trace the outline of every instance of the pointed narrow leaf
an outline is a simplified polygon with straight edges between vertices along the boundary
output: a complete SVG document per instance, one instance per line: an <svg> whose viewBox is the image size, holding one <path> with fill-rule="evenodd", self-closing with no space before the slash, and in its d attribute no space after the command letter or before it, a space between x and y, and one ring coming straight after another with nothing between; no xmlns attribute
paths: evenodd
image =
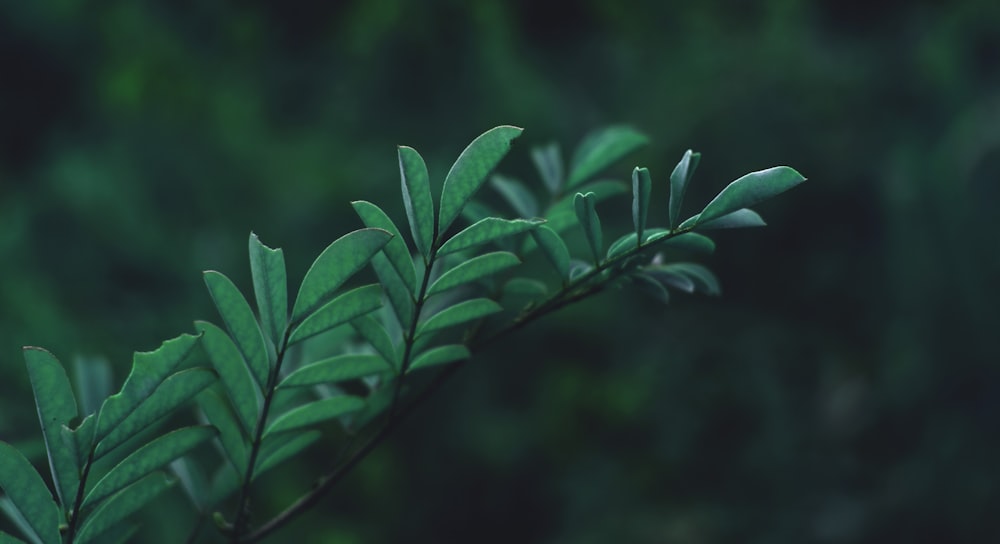
<svg viewBox="0 0 1000 544"><path fill-rule="evenodd" d="M790 167L784 166L779 166L763 170L749 173L732 182L717 195L700 213L696 224L705 223L740 209L750 207L790 189L807 179Z"/></svg>
<svg viewBox="0 0 1000 544"><path fill-rule="evenodd" d="M758 213L746 208L743 208L711 220L698 224L698 230L737 228L762 227L767 225ZM698 216L695 216L694 222L698 222Z"/></svg>
<svg viewBox="0 0 1000 544"><path fill-rule="evenodd" d="M715 246L714 242L706 236L697 233L689 232L671 237L669 232L664 232L654 236L647 237L647 244L653 244L655 241L657 247L672 247L680 249L705 253L710 253L714 252Z"/></svg>
<svg viewBox="0 0 1000 544"><path fill-rule="evenodd" d="M239 349L249 369L262 389L266 387L269 379L271 364L263 335L256 319L248 303L239 290L225 275L215 271L205 271L204 279L213 300L235 344Z"/></svg>
<svg viewBox="0 0 1000 544"><path fill-rule="evenodd" d="M306 274L296 299L291 319L292 325L296 324L328 302L343 283L362 268L388 243L392 236L389 232L379 229L366 228L354 231L343 236L329 245L314 262Z"/></svg>
<svg viewBox="0 0 1000 544"><path fill-rule="evenodd" d="M197 464L188 457L184 456L174 460L170 464L170 470L176 477L179 482L184 493L198 512L204 512L214 505L210 505L207 501L209 494L207 477Z"/></svg>
<svg viewBox="0 0 1000 544"><path fill-rule="evenodd" d="M256 301L263 328L276 348L280 348L288 317L287 296L287 277L284 258L282 250L269 248L260 241L256 234L251 233L249 241L249 251L251 270Z"/></svg>
<svg viewBox="0 0 1000 544"><path fill-rule="evenodd" d="M295 429L311 425L357 411L364 407L364 400L354 396L343 395L313 402L291 410L274 419L265 430L265 437L281 432Z"/></svg>
<svg viewBox="0 0 1000 544"><path fill-rule="evenodd" d="M688 293L693 293L695 290L695 284L688 276L675 271L658 266L643 267L643 272L648 276L652 277L666 287L670 287Z"/></svg>
<svg viewBox="0 0 1000 544"><path fill-rule="evenodd" d="M202 443L216 436L217 432L215 428L204 426L196 426L179 429L157 438L138 449L113 468L93 486L84 500L83 506L92 506L190 451Z"/></svg>
<svg viewBox="0 0 1000 544"><path fill-rule="evenodd" d="M532 230L543 224L544 220L527 220L523 219L509 220L492 217L487 217L468 227L458 233L441 246L438 252L439 255L447 254L496 241L500 239Z"/></svg>
<svg viewBox="0 0 1000 544"><path fill-rule="evenodd" d="M600 261L603 249L602 234L600 221L595 208L595 202L594 193L586 193L588 194L577 193L574 199L575 210L578 221L583 230L594 259L595 263Z"/></svg>
<svg viewBox="0 0 1000 544"><path fill-rule="evenodd" d="M91 513L87 516L80 529L74 542L81 544L85 544L100 536L116 524L137 511L172 485L172 481L162 472L157 471L126 487L101 504Z"/></svg>
<svg viewBox="0 0 1000 544"><path fill-rule="evenodd" d="M194 328L202 334L201 344L234 406L245 431L249 434L255 427L260 411L261 395L237 347L223 330L209 322L197 321Z"/></svg>
<svg viewBox="0 0 1000 544"><path fill-rule="evenodd" d="M487 277L517 265L520 261L515 254L507 252L492 252L469 259L441 275L427 290L427 296L442 292L457 286Z"/></svg>
<svg viewBox="0 0 1000 544"><path fill-rule="evenodd" d="M57 359L49 352L41 348L27 347L23 352L35 400L35 404L47 451L50 468L61 505L70 505L75 495L79 480L80 469L75 450L68 450L63 446L61 429L78 415L76 400L65 370Z"/></svg>
<svg viewBox="0 0 1000 544"><path fill-rule="evenodd" d="M634 168L632 179L633 189L633 195L632 212L635 231L637 235L637 241L642 239L645 231L647 218L649 200L652 182L647 168Z"/></svg>
<svg viewBox="0 0 1000 544"><path fill-rule="evenodd" d="M676 262L663 265L659 265L655 268L665 271L686 276L693 282L695 289L709 295L717 295L721 294L721 290L718 279L709 269L704 266L695 263L681 262Z"/></svg>
<svg viewBox="0 0 1000 544"><path fill-rule="evenodd" d="M417 287L413 259L399 230L385 212L375 205L366 201L356 201L351 204L367 227L383 229L394 236L382 250L410 292L415 294Z"/></svg>
<svg viewBox="0 0 1000 544"><path fill-rule="evenodd" d="M488 176L510 149L512 140L516 138L522 133L523 129L511 126L499 126L488 131L476 138L462 153L453 165L446 177L442 190L440 209L438 236L443 236L460 213L465 204L481 186Z"/></svg>
<svg viewBox="0 0 1000 544"><path fill-rule="evenodd" d="M142 403L98 444L95 457L101 457L154 423L161 418L175 411L180 406L216 381L216 374L207 368L191 368L179 372L170 376Z"/></svg>
<svg viewBox="0 0 1000 544"><path fill-rule="evenodd" d="M355 318L373 311L382 306L382 289L380 285L372 284L353 289L337 297L313 313L291 332L288 343L290 345L348 322Z"/></svg>
<svg viewBox="0 0 1000 544"><path fill-rule="evenodd" d="M574 154L566 187L573 188L612 164L634 150L648 143L648 138L630 127L624 126L612 126L589 134L580 144Z"/></svg>
<svg viewBox="0 0 1000 544"><path fill-rule="evenodd" d="M492 300L484 298L478 298L458 303L449 307L428 318L425 322L418 326L417 335L425 334L429 332L463 324L504 310L499 304Z"/></svg>
<svg viewBox="0 0 1000 544"><path fill-rule="evenodd" d="M263 441L259 460L253 474L254 479L302 451L317 441L323 435L319 431L312 430L298 433L290 437L286 434L269 437Z"/></svg>
<svg viewBox="0 0 1000 544"><path fill-rule="evenodd" d="M404 328L408 329L414 317L415 308L414 295L407 288L392 265L384 255L379 254L374 256L371 263L390 305L399 322Z"/></svg>
<svg viewBox="0 0 1000 544"><path fill-rule="evenodd" d="M636 250L638 246L638 238L637 233L633 232L622 236L609 246L605 260L610 261L632 250Z"/></svg>
<svg viewBox="0 0 1000 544"><path fill-rule="evenodd" d="M135 352L132 369L120 392L106 399L101 408L96 425L94 441L102 440L152 394L155 389L169 376L188 355L199 338L195 336L185 334L176 338L166 341L154 352Z"/></svg>
<svg viewBox="0 0 1000 544"><path fill-rule="evenodd" d="M318 361L304 366L291 373L279 384L278 388L284 388L341 382L390 371L391 367L379 355L371 354L346 354Z"/></svg>
<svg viewBox="0 0 1000 544"><path fill-rule="evenodd" d="M532 298L540 298L548 295L548 287L544 282L530 278L514 277L505 283L502 291L505 296L520 296Z"/></svg>
<svg viewBox="0 0 1000 544"><path fill-rule="evenodd" d="M669 293L662 283L650 276L640 272L637 272L629 275L635 282L636 286L652 296L656 299L665 304L669 303L670 296Z"/></svg>
<svg viewBox="0 0 1000 544"><path fill-rule="evenodd" d="M399 146L398 150L403 200L415 246L426 261L429 257L434 237L434 211L428 173L424 160L415 149L404 146Z"/></svg>
<svg viewBox="0 0 1000 544"><path fill-rule="evenodd" d="M197 398L198 404L207 422L213 425L219 432L219 442L226 457L230 462L233 468L242 476L246 471L249 455L249 446L248 437L253 435L256 429L248 433L242 429L233 411L229 402L213 390L209 389L200 394Z"/></svg>
<svg viewBox="0 0 1000 544"><path fill-rule="evenodd" d="M423 368L455 362L461 360L468 359L471 355L467 347L463 345L454 344L437 347L424 352L415 358L407 370L407 372L411 372Z"/></svg>
<svg viewBox="0 0 1000 544"><path fill-rule="evenodd" d="M526 186L518 180L497 174L491 177L491 185L507 202L511 207L520 217L528 219L534 218L539 215L539 206L536 198Z"/></svg>
<svg viewBox="0 0 1000 544"><path fill-rule="evenodd" d="M701 155L689 149L684 154L682 158L671 174L670 179L669 218L671 228L676 228L680 218L680 212L688 185L700 161Z"/></svg>
<svg viewBox="0 0 1000 544"><path fill-rule="evenodd" d="M551 194L557 194L562 187L563 181L563 163L559 145L556 143L552 143L546 146L538 147L531 149L531 156L543 182Z"/></svg>
<svg viewBox="0 0 1000 544"><path fill-rule="evenodd" d="M556 271L562 279L568 279L569 275L569 269L570 255L565 243L560 236L556 232L545 225L541 225L536 229L531 231L532 237L548 261L554 267Z"/></svg>
<svg viewBox="0 0 1000 544"><path fill-rule="evenodd" d="M0 544L24 544L24 541L0 530Z"/></svg>
<svg viewBox="0 0 1000 544"><path fill-rule="evenodd" d="M17 450L5 442L0 441L0 485L9 500L12 507L44 544L59 544L61 540L59 532L59 509L41 477L28 460Z"/></svg>
<svg viewBox="0 0 1000 544"><path fill-rule="evenodd" d="M352 320L351 325L362 338L371 345L374 350L382 357L384 361L394 368L397 366L397 356L391 340L383 326L373 317L366 315Z"/></svg>
<svg viewBox="0 0 1000 544"><path fill-rule="evenodd" d="M78 403L82 414L95 414L99 409L101 404L113 391L111 367L106 359L99 357L78 357L74 359L73 370L73 378L76 388Z"/></svg>
<svg viewBox="0 0 1000 544"><path fill-rule="evenodd" d="M13 503L7 495L0 495L0 512L2 512L31 544L41 544L42 541L38 538L30 524Z"/></svg>

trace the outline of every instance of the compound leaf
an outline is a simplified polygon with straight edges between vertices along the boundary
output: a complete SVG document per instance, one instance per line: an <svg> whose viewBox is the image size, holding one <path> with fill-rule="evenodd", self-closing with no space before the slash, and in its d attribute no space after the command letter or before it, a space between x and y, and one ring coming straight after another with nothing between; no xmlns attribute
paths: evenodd
<svg viewBox="0 0 1000 544"><path fill-rule="evenodd" d="M216 436L217 432L215 428L207 426L193 426L176 430L155 439L144 445L108 471L106 475L97 482L89 492L83 502L84 506L92 506L190 451L202 443Z"/></svg>
<svg viewBox="0 0 1000 544"><path fill-rule="evenodd" d="M680 217L680 212L688 184L700 162L701 154L688 149L684 154L682 158L671 173L670 180L669 215L669 219L671 228L676 228Z"/></svg>
<svg viewBox="0 0 1000 544"><path fill-rule="evenodd" d="M300 323L307 316L327 303L344 282L362 268L388 243L392 236L389 232L381 229L366 228L354 231L343 236L331 243L313 263L307 272L300 287L294 306L291 319L293 325Z"/></svg>
<svg viewBox="0 0 1000 544"><path fill-rule="evenodd" d="M259 416L261 397L237 347L223 330L209 322L197 321L194 326L202 335L201 344L232 401L243 427L248 434L252 432Z"/></svg>
<svg viewBox="0 0 1000 544"><path fill-rule="evenodd" d="M520 261L517 256L512 253L502 251L489 253L472 258L458 265L441 275L427 290L427 296L442 292L457 286L487 277L517 265Z"/></svg>
<svg viewBox="0 0 1000 544"><path fill-rule="evenodd" d="M102 440L144 402L153 392L178 366L188 355L199 338L195 336L185 334L176 338L166 341L154 352L135 352L132 369L120 392L105 400L99 413L96 425L94 441Z"/></svg>
<svg viewBox="0 0 1000 544"><path fill-rule="evenodd" d="M101 441L96 451L96 456L100 457L143 430L162 417L170 413L213 383L216 379L216 374L207 368L191 368L176 373L170 376L142 403L132 412Z"/></svg>
<svg viewBox="0 0 1000 544"><path fill-rule="evenodd" d="M27 525L38 539L45 544L60 544L59 524L60 512L42 478L27 459L17 450L5 442L0 441L0 486L6 494L11 508Z"/></svg>
<svg viewBox="0 0 1000 544"><path fill-rule="evenodd" d="M574 199L575 212L578 220L583 230L594 259L595 263L600 261L603 246L601 224L595 208L595 200L594 193L577 193Z"/></svg>
<svg viewBox="0 0 1000 544"><path fill-rule="evenodd" d="M491 177L491 185L504 199L519 216L523 218L533 218L538 216L539 212L539 206L536 198L526 186L518 180L497 174Z"/></svg>
<svg viewBox="0 0 1000 544"><path fill-rule="evenodd" d="M102 534L116 524L138 510L172 485L172 481L162 472L158 471L144 477L123 489L98 506L92 513L87 516L80 529L74 542L81 544L86 544Z"/></svg>
<svg viewBox="0 0 1000 544"><path fill-rule="evenodd" d="M279 384L280 388L317 385L318 384L333 383L351 380L393 370L381 356L374 354L345 354L322 360L303 366L290 374Z"/></svg>
<svg viewBox="0 0 1000 544"><path fill-rule="evenodd" d="M214 271L206 271L203 276L215 305L233 340L243 356L248 367L260 386L264 388L268 383L271 366L263 334L247 301L230 279L221 273Z"/></svg>
<svg viewBox="0 0 1000 544"><path fill-rule="evenodd" d="M282 250L269 248L261 242L256 234L251 233L249 241L249 252L251 271L257 305L263 327L274 345L280 348L288 317L287 298L287 274Z"/></svg>
<svg viewBox="0 0 1000 544"><path fill-rule="evenodd" d="M461 154L447 174L442 190L439 221L438 235L442 236L458 216L466 203L485 181L488 175L508 152L512 141L522 133L523 129L511 126L498 126L477 137Z"/></svg>
<svg viewBox="0 0 1000 544"><path fill-rule="evenodd" d="M467 347L463 345L454 344L437 347L426 351L415 358L406 371L411 372L423 368L450 363L461 360L468 359L471 355Z"/></svg>
<svg viewBox="0 0 1000 544"><path fill-rule="evenodd" d="M633 195L632 212L635 231L637 235L637 240L642 239L646 226L650 193L652 184L648 169L638 167L634 169L632 177L633 191Z"/></svg>
<svg viewBox="0 0 1000 544"><path fill-rule="evenodd" d="M372 284L353 289L337 297L310 315L297 327L291 333L288 343L290 345L331 329L377 309L382 306L382 289L380 285Z"/></svg>
<svg viewBox="0 0 1000 544"><path fill-rule="evenodd" d="M49 352L40 348L29 347L24 349L24 356L34 396L38 416L57 493L64 508L69 508L75 496L79 481L80 465L74 448L68 449L63 446L62 431L78 415L77 404L65 370L58 360Z"/></svg>
<svg viewBox="0 0 1000 544"><path fill-rule="evenodd" d="M725 188L704 208L695 221L695 225L707 222L743 208L748 208L792 188L801 183L806 179L794 169L786 166L779 166L747 174L732 182Z"/></svg>
<svg viewBox="0 0 1000 544"><path fill-rule="evenodd" d="M415 149L404 146L399 146L398 150L403 200L414 243L426 262L433 244L434 234L434 211L428 172L424 160Z"/></svg>
<svg viewBox="0 0 1000 544"><path fill-rule="evenodd" d="M363 399L354 396L342 395L313 402L293 409L276 418L270 423L265 431L265 437L277 433L291 430L307 426L361 410L365 403Z"/></svg>
<svg viewBox="0 0 1000 544"><path fill-rule="evenodd" d="M442 245L438 252L440 254L447 254L477 246L535 229L545 221L539 220L530 220L520 219L510 220L493 217L487 217L462 230Z"/></svg>
<svg viewBox="0 0 1000 544"><path fill-rule="evenodd" d="M570 173L567 183L567 188L573 188L636 149L648 143L648 138L630 127L624 126L613 126L588 134L577 148L571 163Z"/></svg>
<svg viewBox="0 0 1000 544"><path fill-rule="evenodd" d="M417 330L418 335L462 324L502 311L503 309L497 302L486 298L477 298L458 303L443 310L432 316L419 326Z"/></svg>
<svg viewBox="0 0 1000 544"><path fill-rule="evenodd" d="M699 230L737 228L762 227L767 225L758 213L752 210L747 208L743 208L706 222L697 224Z"/></svg>
<svg viewBox="0 0 1000 544"><path fill-rule="evenodd" d="M366 201L354 201L351 205L367 227L383 229L394 236L382 250L410 292L415 293L417 288L415 271L412 257L404 239L401 235L399 230L386 213L376 205Z"/></svg>

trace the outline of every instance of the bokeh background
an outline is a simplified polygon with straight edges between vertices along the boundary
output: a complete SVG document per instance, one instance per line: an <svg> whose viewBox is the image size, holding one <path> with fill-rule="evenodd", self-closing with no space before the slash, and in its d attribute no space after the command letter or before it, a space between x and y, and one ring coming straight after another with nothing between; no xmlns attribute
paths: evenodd
<svg viewBox="0 0 1000 544"><path fill-rule="evenodd" d="M294 282L328 242L359 225L347 202L360 198L377 201L401 219L395 144L413 145L425 156L436 183L470 139L498 123L527 127L501 171L534 182L528 150L558 140L567 153L590 129L626 122L650 135L651 144L611 171L625 180L635 163L650 167L661 200L670 170L689 146L704 154L688 200L691 212L739 174L779 164L793 165L811 181L760 208L769 228L719 234L717 254L703 259L723 281L723 298L677 297L665 308L630 290L600 297L550 318L476 361L314 510L271 541L322 542L753 543L1000 542L1000 347L1000 245L1000 3L991 0L950 2L770 1L585 1L567 5L531 1L149 2L0 2L0 437L28 445L38 435L19 346L44 345L68 362L78 356L106 356L122 380L134 350L149 350L203 319L217 320L198 271L218 268L247 289L246 237L254 229L268 245L284 247ZM267 480L254 506L266 514L291 501L329 461L329 451L317 449L308 460ZM174 543L186 536L191 513L178 492L158 502L145 530ZM601 206L611 229L627 229L627 196Z"/></svg>

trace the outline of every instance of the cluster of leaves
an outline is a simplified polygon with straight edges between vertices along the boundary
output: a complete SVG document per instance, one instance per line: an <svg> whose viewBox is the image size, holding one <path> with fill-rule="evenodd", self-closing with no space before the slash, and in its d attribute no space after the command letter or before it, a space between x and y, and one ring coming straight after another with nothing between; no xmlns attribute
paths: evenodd
<svg viewBox="0 0 1000 544"><path fill-rule="evenodd" d="M597 203L628 190L628 184L593 177L647 141L644 136L625 126L594 132L578 147L567 169L556 144L531 151L549 199L544 211L535 193L518 180L491 174L522 129L501 125L479 136L461 154L446 176L436 207L425 162L412 147L397 149L410 243L386 212L371 202L357 200L352 206L365 226L332 242L310 266L291 305L283 253L250 234L249 249L256 313L238 287L220 272L206 271L203 278L225 327L198 320L195 335L183 334L150 353L137 353L130 375L119 392L109 396L109 372L84 372L79 406L63 366L48 351L32 347L24 350L51 471L53 492L21 452L0 441L0 505L29 540L46 544L125 541L136 529L127 518L178 480L201 515L213 517L221 536L233 542L253 542L283 526L311 505L372 450L390 430L482 346L558 309L615 285L631 282L666 302L670 289L718 294L718 283L709 269L694 263L664 263L660 251L670 247L699 252L712 252L715 243L701 232L715 228L753 227L765 224L750 207L805 180L788 166L751 173L734 181L696 215L681 221L681 203L701 155L688 150L670 176L668 227L647 226L652 181L648 169L636 168L631 175L633 229L605 247ZM266 522L253 527L248 516L254 481L263 473L297 455L320 439L322 424L335 420L344 432L369 437L295 503ZM509 272L534 253L552 266L557 282L510 276ZM488 182L521 218L507 219L471 198ZM193 400L202 424L163 430ZM211 441L221 457L210 472L191 451ZM578 227L586 240L587 256L574 259L564 237ZM379 282L347 288L349 280L369 264ZM452 228L462 216L471 224L461 229ZM0 532L0 542L20 540Z"/></svg>

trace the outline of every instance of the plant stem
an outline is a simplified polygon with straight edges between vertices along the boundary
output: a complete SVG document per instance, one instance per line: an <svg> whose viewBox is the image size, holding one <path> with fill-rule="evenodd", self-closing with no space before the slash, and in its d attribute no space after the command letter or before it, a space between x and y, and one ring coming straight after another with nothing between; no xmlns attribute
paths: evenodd
<svg viewBox="0 0 1000 544"><path fill-rule="evenodd" d="M96 445L91 447L87 460L80 478L77 491L68 526L66 544L73 544L75 537L80 517L80 511L83 503L86 484L90 470L93 464L93 460L96 449Z"/></svg>

